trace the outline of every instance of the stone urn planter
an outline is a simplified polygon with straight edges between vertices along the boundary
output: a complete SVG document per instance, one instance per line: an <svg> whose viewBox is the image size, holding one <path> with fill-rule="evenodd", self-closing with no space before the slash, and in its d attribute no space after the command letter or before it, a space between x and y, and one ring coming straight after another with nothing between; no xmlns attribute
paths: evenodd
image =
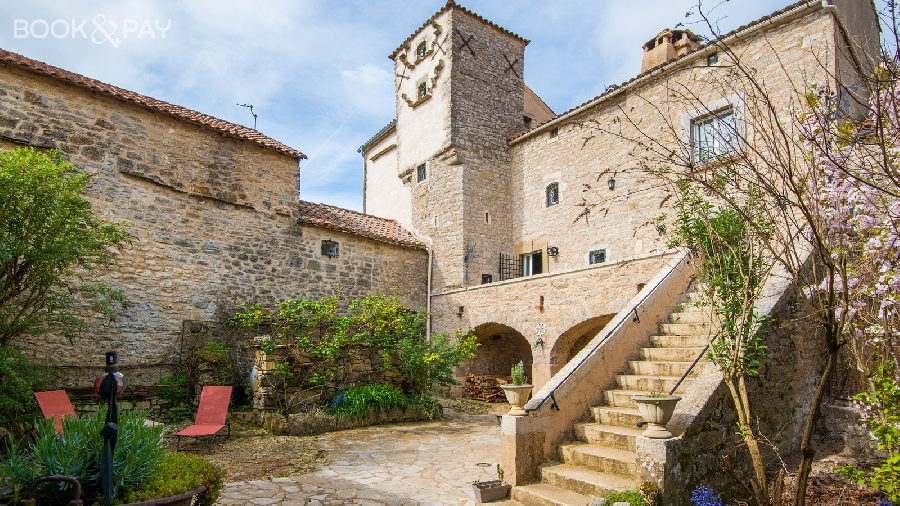
<svg viewBox="0 0 900 506"><path fill-rule="evenodd" d="M507 399L511 406L511 408L507 415L514 416L526 416L527 414L523 406L528 402L533 388L533 384L516 385L508 384L499 386L504 390Z"/></svg>
<svg viewBox="0 0 900 506"><path fill-rule="evenodd" d="M636 402L645 422L647 423L647 428L642 435L649 438L665 439L673 437L673 434L666 429L666 425L670 420L674 412L677 403L682 397L665 395L664 396L642 395L635 395L631 398Z"/></svg>
<svg viewBox="0 0 900 506"><path fill-rule="evenodd" d="M492 480L488 481L477 481L473 483L475 497L478 502L485 503L505 499L511 486L504 481L498 480Z"/></svg>

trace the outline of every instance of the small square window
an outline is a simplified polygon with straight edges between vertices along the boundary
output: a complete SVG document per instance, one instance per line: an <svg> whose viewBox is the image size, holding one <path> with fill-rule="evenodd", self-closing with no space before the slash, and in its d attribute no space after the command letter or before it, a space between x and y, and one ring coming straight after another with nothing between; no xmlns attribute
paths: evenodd
<svg viewBox="0 0 900 506"><path fill-rule="evenodd" d="M323 240L321 244L321 254L330 258L335 258L339 256L339 243L329 240Z"/></svg>
<svg viewBox="0 0 900 506"><path fill-rule="evenodd" d="M482 274L482 280L481 284L487 284L492 283L492 275L490 274Z"/></svg>
<svg viewBox="0 0 900 506"><path fill-rule="evenodd" d="M532 118L524 115L523 119L524 127L529 130L532 126Z"/></svg>
<svg viewBox="0 0 900 506"><path fill-rule="evenodd" d="M736 124L733 110L729 108L692 121L692 139L693 159L694 163L701 163L720 156L736 151L737 145Z"/></svg>
<svg viewBox="0 0 900 506"><path fill-rule="evenodd" d="M713 53L709 55L708 54L707 61L708 66L713 66L717 64L718 62L718 53Z"/></svg>
<svg viewBox="0 0 900 506"><path fill-rule="evenodd" d="M426 42L422 41L417 47L416 53L419 60L420 59L424 59L427 54Z"/></svg>
<svg viewBox="0 0 900 506"><path fill-rule="evenodd" d="M546 207L550 207L559 204L559 184L555 182L548 185L545 190L546 201Z"/></svg>
<svg viewBox="0 0 900 506"><path fill-rule="evenodd" d="M606 249L600 249L596 250L589 251L589 263L590 265L603 263L606 262Z"/></svg>
<svg viewBox="0 0 900 506"><path fill-rule="evenodd" d="M559 129L558 127L553 129L550 132L550 137L553 138L557 137L559 133Z"/></svg>
<svg viewBox="0 0 900 506"><path fill-rule="evenodd" d="M417 182L421 182L426 180L427 178L426 164L424 163L417 166L416 170L417 178Z"/></svg>
<svg viewBox="0 0 900 506"><path fill-rule="evenodd" d="M427 83L423 82L418 85L417 92L418 99L419 98L423 98L427 96Z"/></svg>

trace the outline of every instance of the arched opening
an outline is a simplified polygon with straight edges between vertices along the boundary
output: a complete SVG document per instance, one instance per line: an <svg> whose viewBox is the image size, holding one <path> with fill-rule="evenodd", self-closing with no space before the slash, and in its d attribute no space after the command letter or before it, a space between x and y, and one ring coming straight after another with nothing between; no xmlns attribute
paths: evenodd
<svg viewBox="0 0 900 506"><path fill-rule="evenodd" d="M530 378L532 377L532 353L530 345L526 338L518 331L505 325L496 323L487 323L473 329L479 345L477 349L475 358L463 362L456 372L456 379L464 384L468 375L505 378L510 375L510 368L519 362L523 362L525 374Z"/></svg>
<svg viewBox="0 0 900 506"><path fill-rule="evenodd" d="M607 314L591 318L577 324L561 334L557 339L551 351L551 374L555 374L567 363L586 347L589 342L597 336L600 332L612 319L616 315L612 314Z"/></svg>

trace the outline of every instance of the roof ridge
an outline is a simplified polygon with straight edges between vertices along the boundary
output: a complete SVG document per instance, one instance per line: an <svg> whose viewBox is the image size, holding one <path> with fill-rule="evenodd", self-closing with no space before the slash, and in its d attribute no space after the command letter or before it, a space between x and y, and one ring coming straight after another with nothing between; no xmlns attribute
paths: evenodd
<svg viewBox="0 0 900 506"><path fill-rule="evenodd" d="M553 119L531 129L510 135L507 140L512 142L557 120L562 121L568 116L594 105L607 96L643 78L664 68L675 66L689 57L714 45L718 41L732 37L739 33L804 5L808 6L820 4L819 0L800 0L798 1L739 27L715 38L698 47L698 48L672 60L663 63L647 70L619 84L608 86L604 92L559 114Z"/></svg>
<svg viewBox="0 0 900 506"><path fill-rule="evenodd" d="M165 114L183 121L210 128L239 139L247 140L265 148L289 155L299 160L308 158L303 153L255 130L182 106L164 101L110 84L70 71L0 48L0 62L8 63L35 73L47 76L75 86L127 101L147 109Z"/></svg>
<svg viewBox="0 0 900 506"><path fill-rule="evenodd" d="M446 11L455 7L490 26L516 38L523 42L527 45L531 41L491 21L460 5L453 0L448 0L445 5L425 21L404 40L388 57L392 59L424 28L430 24L434 19Z"/></svg>

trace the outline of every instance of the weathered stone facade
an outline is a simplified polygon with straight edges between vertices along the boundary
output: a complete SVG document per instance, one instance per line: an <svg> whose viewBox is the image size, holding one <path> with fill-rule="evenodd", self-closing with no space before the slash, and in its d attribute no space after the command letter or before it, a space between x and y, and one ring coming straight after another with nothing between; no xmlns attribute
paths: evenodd
<svg viewBox="0 0 900 506"><path fill-rule="evenodd" d="M386 293L396 287L409 307L424 308L428 253L421 247L375 240L355 234L299 223L297 192L297 156L143 107L138 103L96 92L11 64L0 68L0 137L4 150L19 145L60 149L74 165L92 175L87 192L97 214L105 220L123 222L134 238L118 252L117 265L101 276L125 294L131 305L114 323L87 315L96 328L73 343L57 335L25 339L19 344L38 359L58 361L68 374L63 386L85 386L101 365L103 350L118 349L122 368L135 384L149 384L169 372L177 361L183 320L211 321L228 317L242 302L272 302L301 295L314 298L340 291L349 298L360 298L369 293ZM338 257L325 256L322 241L338 242Z"/></svg>

